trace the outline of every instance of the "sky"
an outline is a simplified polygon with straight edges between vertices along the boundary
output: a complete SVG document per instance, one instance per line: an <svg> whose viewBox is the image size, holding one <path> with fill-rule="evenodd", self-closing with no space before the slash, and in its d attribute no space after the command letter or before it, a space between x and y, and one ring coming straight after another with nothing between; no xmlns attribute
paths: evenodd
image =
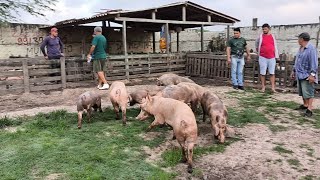
<svg viewBox="0 0 320 180"><path fill-rule="evenodd" d="M241 20L241 22L235 24L235 26L252 26L252 18L258 18L258 25L261 25L265 23L272 25L298 24L315 23L319 22L319 16L320 0L193 0L192 2L196 3L214 10L223 13ZM51 25L58 21L75 18L89 17L95 14L95 12L101 12L101 9L112 9L135 10L154 7L176 2L180 0L135 0L88 0L59 0L55 7L56 12L48 12L45 18L33 17L32 16L23 14L20 18L23 23L49 24Z"/></svg>

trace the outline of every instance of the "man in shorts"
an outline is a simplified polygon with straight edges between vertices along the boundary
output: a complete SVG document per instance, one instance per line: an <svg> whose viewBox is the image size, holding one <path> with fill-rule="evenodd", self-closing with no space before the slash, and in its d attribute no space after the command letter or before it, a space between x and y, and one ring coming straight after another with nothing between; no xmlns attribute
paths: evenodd
<svg viewBox="0 0 320 180"><path fill-rule="evenodd" d="M259 57L260 74L262 86L262 92L265 92L266 80L265 76L266 76L267 69L268 69L270 76L270 80L272 88L272 92L276 92L275 89L275 76L276 58L279 58L279 54L278 52L277 45L275 37L271 34L270 29L270 25L268 24L263 24L262 28L263 32L256 41L256 47Z"/></svg>
<svg viewBox="0 0 320 180"><path fill-rule="evenodd" d="M90 61L92 57L91 55L92 53L94 58L93 61L93 69L98 75L98 84L97 88L101 90L105 90L109 89L109 85L105 77L105 73L107 69L106 64L107 59L107 55L106 50L107 42L106 38L102 35L102 28L100 27L95 27L94 29L94 33L95 35L92 41L92 45L89 52L87 56L87 60Z"/></svg>
<svg viewBox="0 0 320 180"><path fill-rule="evenodd" d="M302 96L303 101L303 105L301 105L295 110L306 110L303 116L310 117L313 115L312 110L312 103L313 103L315 87L314 84L318 82L318 55L317 50L310 42L310 35L305 32L298 35L298 42L300 46L299 50L296 56L295 62L291 76L292 78L297 80L299 96Z"/></svg>

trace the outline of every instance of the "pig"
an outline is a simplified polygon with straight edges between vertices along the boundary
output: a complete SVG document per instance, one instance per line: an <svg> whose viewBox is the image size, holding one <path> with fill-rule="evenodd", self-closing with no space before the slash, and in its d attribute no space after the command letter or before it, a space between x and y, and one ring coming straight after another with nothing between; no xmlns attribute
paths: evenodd
<svg viewBox="0 0 320 180"><path fill-rule="evenodd" d="M130 107L131 106L132 106L138 103L139 104L141 104L143 98L146 98L147 94L151 95L152 96L156 95L159 91L163 90L166 87L159 86L161 87L157 86L156 87L152 87L143 89L139 89L129 94Z"/></svg>
<svg viewBox="0 0 320 180"><path fill-rule="evenodd" d="M92 107L96 111L99 109L100 112L102 112L101 105L101 97L97 94L93 92L85 92L79 96L77 103L78 119L78 129L81 129L82 125L82 115L84 111L86 111L89 122L91 121Z"/></svg>
<svg viewBox="0 0 320 180"><path fill-rule="evenodd" d="M116 81L111 84L109 96L110 96L110 100L112 104L116 115L116 119L118 120L120 119L119 112L119 108L120 108L122 113L123 125L126 125L126 111L127 105L129 102L129 97L124 83L119 81Z"/></svg>
<svg viewBox="0 0 320 180"><path fill-rule="evenodd" d="M188 82L193 83L195 82L190 79L185 77L183 77L179 76L175 74L165 74L163 75L158 78L157 79L157 85L159 86L176 85L182 82Z"/></svg>
<svg viewBox="0 0 320 180"><path fill-rule="evenodd" d="M182 82L177 85L172 85L166 86L163 90L156 94L158 96L162 96L162 97L175 99L183 102L187 104L190 103L192 111L195 112L199 103L200 103L202 95L205 90L204 88L194 83Z"/></svg>
<svg viewBox="0 0 320 180"><path fill-rule="evenodd" d="M182 161L187 162L188 166L188 172L192 174L193 168L192 158L193 154L193 149L196 144L197 140L197 125L196 121L195 116L189 106L186 104L177 100L155 96L151 97L149 94L143 101L143 102L140 106L143 110L152 115L154 115L155 119L152 123L148 128L148 130L152 129L154 126L167 123L166 124L170 125L173 129L173 133L181 147L182 151Z"/></svg>
<svg viewBox="0 0 320 180"><path fill-rule="evenodd" d="M206 91L203 95L202 100L201 98L201 103L203 110L203 121L204 123L206 119L205 114L209 115L209 116L214 133L214 137L218 139L220 143L224 143L225 141L225 135L229 136L233 136L234 132L234 130L227 125L228 112L222 101L220 100L218 96L208 91Z"/></svg>

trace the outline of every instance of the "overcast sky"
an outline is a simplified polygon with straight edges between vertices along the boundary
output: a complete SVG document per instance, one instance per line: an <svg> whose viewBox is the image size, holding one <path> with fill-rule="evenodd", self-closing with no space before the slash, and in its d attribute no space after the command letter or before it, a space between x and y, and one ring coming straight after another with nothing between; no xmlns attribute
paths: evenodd
<svg viewBox="0 0 320 180"><path fill-rule="evenodd" d="M220 12L232 16L241 20L242 21L234 26L248 26L252 25L252 18L258 18L258 25L261 25L266 22L272 25L294 24L313 23L319 22L320 10L319 12L320 4L320 0L193 0L193 2ZM113 9L134 10L160 6L179 1L177 0L156 0L152 1L148 0L89 0L59 0L55 7L56 13L48 12L46 18L39 18L23 15L22 21L26 23L32 23L53 24L58 21L74 18L90 17L103 8L106 9Z"/></svg>

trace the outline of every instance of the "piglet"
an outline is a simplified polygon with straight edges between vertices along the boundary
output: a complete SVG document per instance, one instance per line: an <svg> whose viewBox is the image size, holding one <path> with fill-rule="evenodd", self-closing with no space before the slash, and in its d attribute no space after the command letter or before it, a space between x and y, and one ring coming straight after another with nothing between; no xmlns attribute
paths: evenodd
<svg viewBox="0 0 320 180"><path fill-rule="evenodd" d="M77 103L78 119L78 128L81 129L82 125L82 115L84 111L86 111L89 122L91 121L92 107L96 111L99 109L100 112L102 112L101 105L101 97L97 94L93 92L85 92L79 96Z"/></svg>
<svg viewBox="0 0 320 180"><path fill-rule="evenodd" d="M201 100L201 104L203 109L203 122L205 122L206 116L205 118L206 113L209 116L214 133L215 138L218 138L221 144L225 142L225 135L232 137L234 134L234 130L227 125L228 112L222 101L220 100L218 96L208 91L206 91L203 95Z"/></svg>
<svg viewBox="0 0 320 180"><path fill-rule="evenodd" d="M195 117L192 111L188 105L184 103L177 100L155 96L152 97L148 95L146 99L143 99L143 103L140 106L143 110L152 115L154 115L155 119L152 123L148 128L148 130L152 129L155 126L161 124L166 124L170 125L173 129L174 135L176 138L182 149L182 158L183 162L188 162L188 171L190 174L193 170L192 158L194 145L196 144L197 138L197 126Z"/></svg>
<svg viewBox="0 0 320 180"><path fill-rule="evenodd" d="M129 99L127 91L124 83L119 81L114 81L116 82L113 82L110 88L110 92L109 97L110 95L110 100L114 108L114 110L116 114L116 119L120 119L119 110L120 109L121 109L123 121L123 125L126 125L126 112L127 104L129 103Z"/></svg>
<svg viewBox="0 0 320 180"><path fill-rule="evenodd" d="M165 74L161 76L157 79L157 85L159 86L176 85L182 82L188 82L193 83L195 82L190 79L185 77L177 76L179 75L168 73L170 74Z"/></svg>

